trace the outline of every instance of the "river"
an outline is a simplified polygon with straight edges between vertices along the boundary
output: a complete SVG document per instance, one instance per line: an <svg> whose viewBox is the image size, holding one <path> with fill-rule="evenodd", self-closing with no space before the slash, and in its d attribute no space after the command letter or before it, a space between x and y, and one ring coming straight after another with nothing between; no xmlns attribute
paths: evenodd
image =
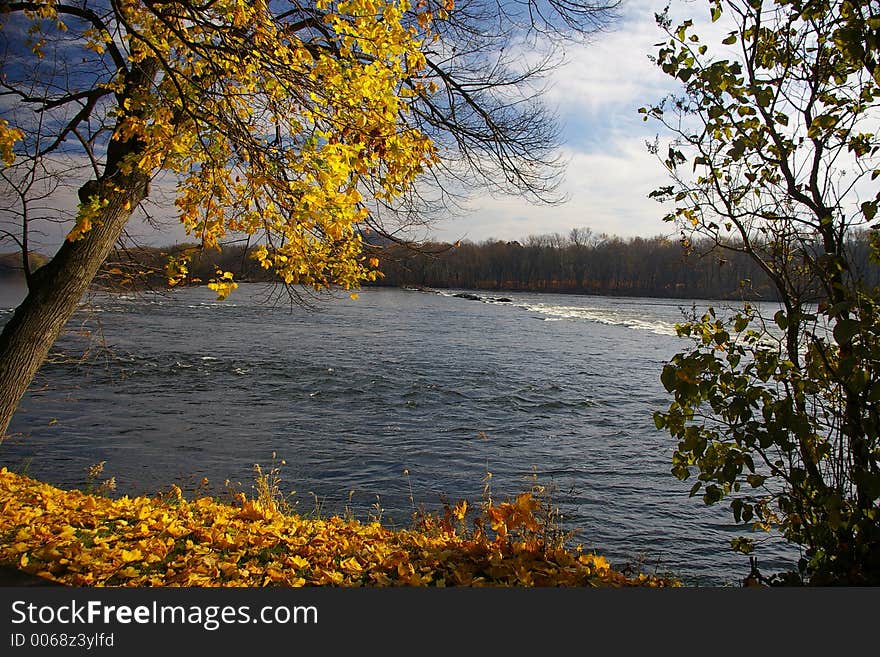
<svg viewBox="0 0 880 657"><path fill-rule="evenodd" d="M691 587L734 585L749 572L748 558L729 552L729 539L745 532L725 506L709 508L687 494L692 483L677 481L670 473L673 439L654 428L651 414L671 401L658 380L663 363L688 344L674 335L674 327L690 304L721 306L722 302L469 291L481 300L458 297L456 293L374 288L363 290L356 300L341 294L307 309L280 302L273 286L244 284L222 303L206 288L186 288L173 293L91 294L83 303L20 406L0 451L0 464L63 487L84 487L89 466L105 461L102 478L115 477L117 495L153 494L177 483L189 495L252 491L255 464L280 467L281 487L301 513L348 514L406 528L415 509L438 510L443 500L479 503L488 492L497 501L539 484L575 543L608 556L614 566L637 563L643 572L673 573ZM767 539L757 551L764 574L791 568L798 554L777 540ZM0 283L0 323L6 322L24 292L21 284Z"/></svg>

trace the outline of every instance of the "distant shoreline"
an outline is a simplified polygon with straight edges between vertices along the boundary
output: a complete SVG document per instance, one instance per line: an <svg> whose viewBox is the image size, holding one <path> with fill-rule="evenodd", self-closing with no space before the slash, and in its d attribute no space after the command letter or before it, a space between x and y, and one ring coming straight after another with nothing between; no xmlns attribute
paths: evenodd
<svg viewBox="0 0 880 657"><path fill-rule="evenodd" d="M481 288L449 287L405 284L398 285L378 284L365 284L360 291L372 289L397 289L405 291L439 294L450 292L450 296L466 299L502 303L509 302L509 294L561 295L575 297L669 299L683 301L711 301L774 303L776 299L767 299L756 296L736 296L732 295L713 297L694 295L651 294L640 291L619 290L606 292L596 291L507 288ZM116 285L107 285L106 281L92 283L89 291L113 294L135 294L141 292L170 292L185 288L206 287L206 283L181 283L175 286L158 286L147 284L137 286L120 284ZM0 269L0 284L17 284L25 286L25 277L21 270L13 271ZM283 285L282 281L240 279L238 284L266 285Z"/></svg>
<svg viewBox="0 0 880 657"><path fill-rule="evenodd" d="M365 285L363 289L395 288L422 292L437 293L441 291L460 291L482 293L492 297L503 297L509 294L533 294L537 295L552 294L570 296L576 296L610 298L638 298L686 300L706 300L754 302L763 302L772 303L777 300L764 298L757 295L749 296L724 295L710 298L703 295L697 295L651 294L641 291L630 292L623 290L605 292L595 291L543 289L504 288L452 287L404 285L390 285L373 284Z"/></svg>

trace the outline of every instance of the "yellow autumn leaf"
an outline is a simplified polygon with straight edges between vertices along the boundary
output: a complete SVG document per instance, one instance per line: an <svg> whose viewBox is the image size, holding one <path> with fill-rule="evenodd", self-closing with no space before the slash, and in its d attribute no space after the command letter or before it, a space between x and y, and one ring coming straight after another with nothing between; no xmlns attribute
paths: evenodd
<svg viewBox="0 0 880 657"><path fill-rule="evenodd" d="M267 502L240 496L232 507L208 496L187 501L177 486L163 496L113 499L59 489L0 468L0 503L6 528L15 539L0 545L0 561L15 563L22 569L41 572L74 586L301 586L318 585L345 586L552 585L665 586L674 584L660 578L627 578L610 568L606 559L541 545L534 535L517 536L516 540L492 541L480 533L460 536L444 530L442 518L427 516L412 530L391 530L375 522L365 524L335 516L321 520L280 513ZM503 525L519 522L517 532L527 531L531 523L523 516L536 511L533 500L522 497L490 507ZM459 504L456 511L463 513L467 506Z"/></svg>
<svg viewBox="0 0 880 657"><path fill-rule="evenodd" d="M21 141L24 137L24 132L20 129L10 127L8 121L4 119L0 119L0 158L7 166L11 166L15 160L14 147L16 142Z"/></svg>
<svg viewBox="0 0 880 657"><path fill-rule="evenodd" d="M138 561L142 560L143 556L139 549L131 550L131 551L123 549L120 553L120 557L123 562L127 562Z"/></svg>
<svg viewBox="0 0 880 657"><path fill-rule="evenodd" d="M308 568L310 564L308 560L298 555L294 555L288 559L288 564L293 567L299 569L303 569Z"/></svg>
<svg viewBox="0 0 880 657"><path fill-rule="evenodd" d="M354 557L350 557L340 562L340 568L345 572L351 574L358 574L362 572L363 568L358 560Z"/></svg>

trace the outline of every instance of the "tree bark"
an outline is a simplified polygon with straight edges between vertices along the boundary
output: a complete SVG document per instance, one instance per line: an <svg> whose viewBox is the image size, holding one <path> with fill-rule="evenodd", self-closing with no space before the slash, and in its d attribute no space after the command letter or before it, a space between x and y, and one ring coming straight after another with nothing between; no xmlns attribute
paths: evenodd
<svg viewBox="0 0 880 657"><path fill-rule="evenodd" d="M0 439L5 435L17 407L47 355L116 242L120 238L133 210L148 195L149 175L136 167L128 174L120 170L120 164L128 157L143 151L145 145L136 139L125 142L110 141L104 173L98 180L90 181L79 190L81 201L95 195L107 202L92 221L92 228L76 241L65 241L51 261L33 273L27 296L4 327L0 339ZM157 61L148 59L132 68L127 74L125 88L120 100L134 95L148 93L158 70Z"/></svg>

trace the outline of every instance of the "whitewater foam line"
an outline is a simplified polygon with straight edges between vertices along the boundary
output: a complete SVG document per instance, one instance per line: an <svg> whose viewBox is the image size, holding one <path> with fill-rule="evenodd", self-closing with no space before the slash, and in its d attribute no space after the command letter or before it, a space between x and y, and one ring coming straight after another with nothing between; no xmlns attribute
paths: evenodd
<svg viewBox="0 0 880 657"><path fill-rule="evenodd" d="M676 336L675 323L660 321L648 321L625 316L603 309L591 307L569 306L550 306L542 304L513 304L528 311L544 315L546 321L580 320L587 321L613 326L620 326L631 329L648 331L660 335Z"/></svg>
<svg viewBox="0 0 880 657"><path fill-rule="evenodd" d="M675 323L660 321L647 321L631 317L627 317L608 310L594 307L570 306L556 306L518 302L506 297L485 297L472 293L455 290L443 290L424 288L420 289L409 288L418 291L438 295L448 298L463 298L480 301L486 303L510 302L509 305L542 315L545 321L583 320L613 326L620 326L636 330L642 330L654 333L658 335L676 336Z"/></svg>

